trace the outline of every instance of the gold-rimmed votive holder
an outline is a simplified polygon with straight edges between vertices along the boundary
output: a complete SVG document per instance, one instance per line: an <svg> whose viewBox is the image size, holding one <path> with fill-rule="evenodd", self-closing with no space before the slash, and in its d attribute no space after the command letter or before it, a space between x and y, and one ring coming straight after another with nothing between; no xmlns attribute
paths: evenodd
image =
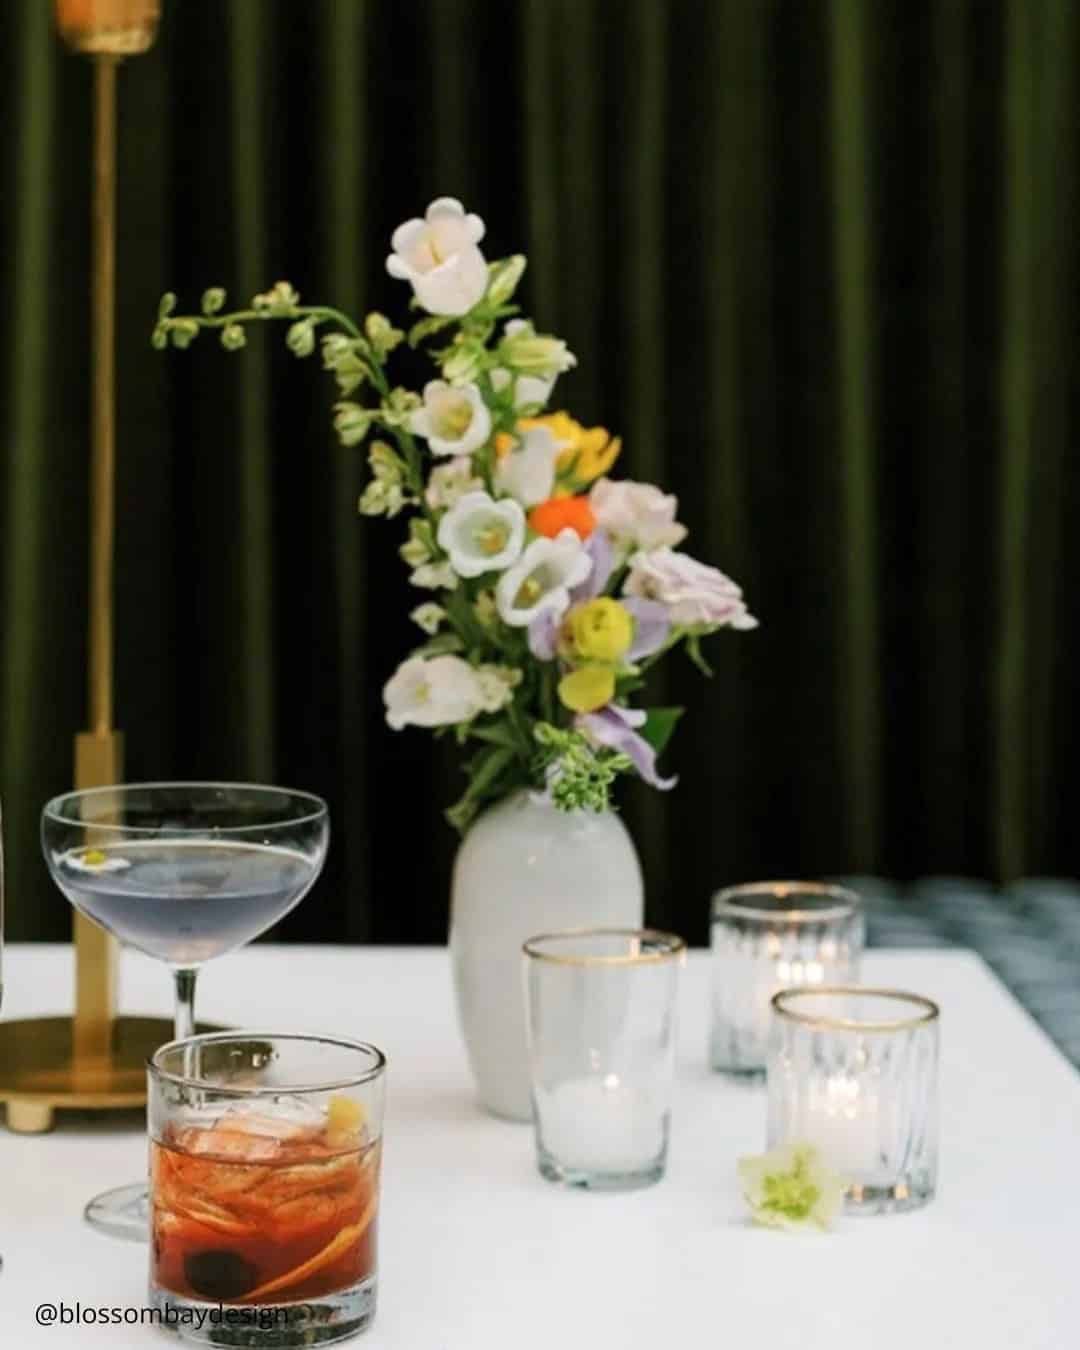
<svg viewBox="0 0 1080 1350"><path fill-rule="evenodd" d="M814 1145L828 1166L846 1181L845 1208L848 1213L871 1214L906 1211L927 1204L935 1194L938 1170L938 1075L940 1011L928 997L896 990L852 987L827 987L784 990L774 996L767 1076L769 1148L790 1142Z"/></svg>
<svg viewBox="0 0 1080 1350"><path fill-rule="evenodd" d="M592 929L538 935L524 943L526 1008L538 1169L546 1179L571 1187L608 1191L636 1189L660 1181L666 1168L675 1054L678 981L686 950L682 938L652 930Z"/></svg>
<svg viewBox="0 0 1080 1350"><path fill-rule="evenodd" d="M711 918L712 997L709 1037L709 1060L714 1071L759 1079L765 1071L773 994L790 987L857 983L865 937L864 919L859 895L847 888L811 881L766 881L726 888L713 896Z"/></svg>

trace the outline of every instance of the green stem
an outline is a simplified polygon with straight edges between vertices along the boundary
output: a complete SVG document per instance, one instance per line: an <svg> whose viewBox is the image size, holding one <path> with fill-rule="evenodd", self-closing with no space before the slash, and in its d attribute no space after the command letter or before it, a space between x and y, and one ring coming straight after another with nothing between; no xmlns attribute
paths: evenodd
<svg viewBox="0 0 1080 1350"><path fill-rule="evenodd" d="M636 663L638 669L641 673L645 673L655 665L658 661L687 636L687 629L675 625L672 629L664 643L658 650Z"/></svg>
<svg viewBox="0 0 1080 1350"><path fill-rule="evenodd" d="M203 328L220 328L245 322L311 318L321 321L334 321L351 336L357 338L363 335L352 319L341 311L328 306L296 306L283 313L266 310L247 309L212 315L197 314L185 315L168 315L165 321L166 325L180 321L193 321Z"/></svg>

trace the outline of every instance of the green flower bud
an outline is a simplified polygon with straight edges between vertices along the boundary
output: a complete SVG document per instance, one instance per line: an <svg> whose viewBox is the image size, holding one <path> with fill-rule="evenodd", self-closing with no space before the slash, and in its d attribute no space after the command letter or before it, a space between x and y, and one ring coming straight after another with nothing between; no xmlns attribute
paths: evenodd
<svg viewBox="0 0 1080 1350"><path fill-rule="evenodd" d="M416 568L427 562L434 556L435 550L434 532L430 523L423 519L414 517L409 523L410 538L399 550L399 554L410 567Z"/></svg>
<svg viewBox="0 0 1080 1350"><path fill-rule="evenodd" d="M222 329L220 339L222 347L228 351L236 351L246 346L246 335L241 325L237 324L228 324Z"/></svg>
<svg viewBox="0 0 1080 1350"><path fill-rule="evenodd" d="M224 306L226 299L226 292L224 288L218 287L212 287L204 291L201 301L202 310L205 315L211 316L219 312Z"/></svg>
<svg viewBox="0 0 1080 1350"><path fill-rule="evenodd" d="M340 402L335 405L336 413L334 420L334 427L342 446L352 446L362 441L367 435L371 424L372 412L358 404L350 402Z"/></svg>
<svg viewBox="0 0 1080 1350"><path fill-rule="evenodd" d="M154 348L158 350L162 350L166 348L168 344L168 333L164 324L158 323L152 332L151 343Z"/></svg>
<svg viewBox="0 0 1080 1350"><path fill-rule="evenodd" d="M280 317L288 315L300 302L299 294L288 281L277 281L269 291L253 296L252 307L270 317Z"/></svg>
<svg viewBox="0 0 1080 1350"><path fill-rule="evenodd" d="M420 396L414 392L396 386L382 403L383 419L388 426L402 426L408 423L412 415L422 404Z"/></svg>
<svg viewBox="0 0 1080 1350"><path fill-rule="evenodd" d="M375 477L388 482L399 483L403 481L405 466L403 462L388 443L382 440L374 440L369 450L368 461Z"/></svg>
<svg viewBox="0 0 1080 1350"><path fill-rule="evenodd" d="M526 268L526 259L524 255L514 255L509 258L489 264L490 278L487 296L489 302L494 305L501 305L510 300L516 289Z"/></svg>
<svg viewBox="0 0 1080 1350"><path fill-rule="evenodd" d="M286 337L286 343L290 350L299 358L308 356L313 352L315 345L315 323L310 317L293 323L289 328Z"/></svg>
<svg viewBox="0 0 1080 1350"><path fill-rule="evenodd" d="M524 331L504 338L498 350L499 362L519 372L547 378L563 373L577 365L576 358L562 339L541 335L537 335Z"/></svg>
<svg viewBox="0 0 1080 1350"><path fill-rule="evenodd" d="M369 516L379 516L387 513L389 501L390 486L380 480L373 480L368 485L359 500L358 509L361 514Z"/></svg>
<svg viewBox="0 0 1080 1350"><path fill-rule="evenodd" d="M324 369L333 371L341 394L348 395L369 377L369 368L361 356L366 347L362 340L352 339L338 333L332 333L323 338L321 349Z"/></svg>
<svg viewBox="0 0 1080 1350"><path fill-rule="evenodd" d="M180 318L168 321L167 330L174 346L179 349L186 349L199 334L199 326L196 320Z"/></svg>
<svg viewBox="0 0 1080 1350"><path fill-rule="evenodd" d="M177 297L175 293L171 292L166 292L160 299L158 311L158 316L159 320L163 320L175 311L177 303Z"/></svg>
<svg viewBox="0 0 1080 1350"><path fill-rule="evenodd" d="M486 353L484 345L476 339L465 337L459 334L442 364L442 372L445 379L452 384L465 384L474 381L481 371Z"/></svg>
<svg viewBox="0 0 1080 1350"><path fill-rule="evenodd" d="M364 321L364 330L377 359L381 361L403 340L404 334L401 330L394 328L388 319L379 312L371 312Z"/></svg>

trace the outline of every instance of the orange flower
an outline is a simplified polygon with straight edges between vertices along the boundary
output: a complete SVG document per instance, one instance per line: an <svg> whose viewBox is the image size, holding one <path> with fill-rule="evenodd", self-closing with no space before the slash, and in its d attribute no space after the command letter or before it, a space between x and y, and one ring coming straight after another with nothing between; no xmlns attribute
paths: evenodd
<svg viewBox="0 0 1080 1350"><path fill-rule="evenodd" d="M553 539L566 527L576 531L582 540L587 539L596 526L596 519L588 499L583 496L570 497L552 497L533 508L528 517L529 527L538 534Z"/></svg>

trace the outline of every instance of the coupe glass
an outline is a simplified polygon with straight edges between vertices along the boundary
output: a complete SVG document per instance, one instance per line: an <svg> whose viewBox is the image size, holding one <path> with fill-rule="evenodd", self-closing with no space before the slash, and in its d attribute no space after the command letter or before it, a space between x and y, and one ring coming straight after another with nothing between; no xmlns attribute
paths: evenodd
<svg viewBox="0 0 1080 1350"><path fill-rule="evenodd" d="M311 794L258 785L199 783L155 783L112 786L65 794L47 803L42 814L42 847L52 878L72 905L126 945L166 963L173 972L176 992L175 1035L179 1040L194 1034L194 997L197 971L205 962L239 948L270 928L301 900L322 870L328 842L328 814L325 802ZM91 1225L118 1236L144 1241L147 1230L146 1185L132 1185L110 1191L90 1202L85 1213Z"/></svg>

